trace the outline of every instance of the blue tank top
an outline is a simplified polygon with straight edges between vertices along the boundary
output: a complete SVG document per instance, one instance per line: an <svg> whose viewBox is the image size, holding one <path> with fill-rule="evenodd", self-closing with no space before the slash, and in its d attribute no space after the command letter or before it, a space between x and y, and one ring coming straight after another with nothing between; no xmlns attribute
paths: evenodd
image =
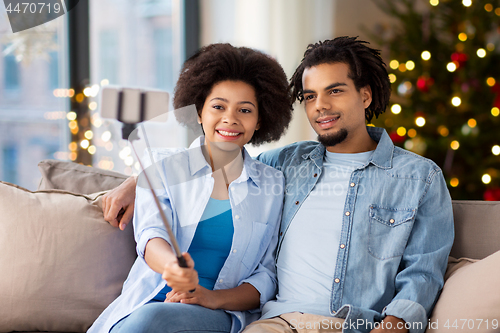
<svg viewBox="0 0 500 333"><path fill-rule="evenodd" d="M195 263L195 268L198 273L200 285L208 289L213 290L217 277L227 258L231 249L234 230L232 216L232 212L229 200L219 200L210 198L196 230L194 237L188 251ZM166 285L154 298L155 301L164 301L167 293L172 289Z"/></svg>

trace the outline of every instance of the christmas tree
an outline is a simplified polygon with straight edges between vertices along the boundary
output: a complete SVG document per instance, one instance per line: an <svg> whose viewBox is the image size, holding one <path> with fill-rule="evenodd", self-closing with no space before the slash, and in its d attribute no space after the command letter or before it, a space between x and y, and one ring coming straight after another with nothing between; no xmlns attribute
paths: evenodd
<svg viewBox="0 0 500 333"><path fill-rule="evenodd" d="M389 27L370 38L378 42L390 60L388 68L392 85L392 98L388 111L378 119L373 121L374 125L386 128L395 144L429 158L436 162L442 169L453 199L500 200L500 11L500 0L426 0L422 9L422 4L414 0L374 0L378 7L395 19L396 26Z"/></svg>

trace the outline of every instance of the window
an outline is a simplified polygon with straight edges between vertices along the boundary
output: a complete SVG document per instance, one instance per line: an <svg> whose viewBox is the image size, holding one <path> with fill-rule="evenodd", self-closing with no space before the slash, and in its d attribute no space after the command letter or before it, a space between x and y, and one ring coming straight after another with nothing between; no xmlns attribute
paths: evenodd
<svg viewBox="0 0 500 333"><path fill-rule="evenodd" d="M3 53L0 63L0 125L0 180L11 182L31 190L36 190L41 176L37 166L41 159L67 159L69 136L68 122L65 115L69 107L68 90L67 47L65 36L67 32L65 15L40 26L17 33L12 33L4 6L0 4L0 39Z"/></svg>
<svg viewBox="0 0 500 333"><path fill-rule="evenodd" d="M173 91L174 85L174 80L172 46L172 28L167 28L165 29L156 29L154 33L155 61L156 69L156 87L162 89L169 91Z"/></svg>
<svg viewBox="0 0 500 333"><path fill-rule="evenodd" d="M6 54L8 55L4 55L4 89L9 91L16 90L20 89L20 79L19 66L15 56L11 54ZM9 49L6 46L4 52Z"/></svg>
<svg viewBox="0 0 500 333"><path fill-rule="evenodd" d="M118 7L115 0L89 0L90 12L91 86L97 91L109 84L124 87L138 87L144 89L162 89L172 93L183 61L183 35L181 27L180 29L183 1L179 0L142 0L123 2ZM137 173L140 169L126 140L121 139L121 125L116 121L99 118L99 99L96 95L88 102L93 105L91 117L93 137L92 141L93 161L94 166L106 169L110 169L127 174ZM185 128L180 127L172 116L168 116L167 123L158 124L161 128L161 143L171 147L187 146L187 136ZM153 138L152 133L151 144L155 145Z"/></svg>
<svg viewBox="0 0 500 333"><path fill-rule="evenodd" d="M14 183L12 184L17 184L18 180L18 149L14 146L5 146L2 151L2 171L3 175L2 179L7 182Z"/></svg>

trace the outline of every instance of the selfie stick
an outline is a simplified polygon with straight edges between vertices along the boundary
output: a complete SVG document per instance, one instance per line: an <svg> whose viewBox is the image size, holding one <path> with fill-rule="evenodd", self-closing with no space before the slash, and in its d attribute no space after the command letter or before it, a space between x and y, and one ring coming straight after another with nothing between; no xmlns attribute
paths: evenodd
<svg viewBox="0 0 500 333"><path fill-rule="evenodd" d="M135 131L137 123L128 123L123 121L122 118L123 92L121 90L118 95L118 115L117 120L123 123L122 132L122 138L129 141L133 151L139 163L153 197L156 205L160 213L160 215L170 239L170 243L173 248L178 261L178 265L181 267L188 268L186 261L181 252L177 241L172 231L171 227L152 186L146 171L137 153L133 144L133 141L139 140L138 131ZM141 92L140 115L140 122L144 121L145 92ZM144 126L141 123L141 127L151 159L152 165L154 162Z"/></svg>

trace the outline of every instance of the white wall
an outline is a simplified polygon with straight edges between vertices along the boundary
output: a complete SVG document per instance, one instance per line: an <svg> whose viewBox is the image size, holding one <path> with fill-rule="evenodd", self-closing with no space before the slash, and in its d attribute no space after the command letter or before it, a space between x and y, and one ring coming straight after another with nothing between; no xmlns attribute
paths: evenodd
<svg viewBox="0 0 500 333"><path fill-rule="evenodd" d="M218 42L228 42L236 46L247 46L266 52L277 59L283 67L288 77L292 75L299 63L308 44L324 39L333 38L334 34L335 1L328 0L204 0L201 3L201 44L205 45ZM269 144L256 147L249 147L250 154L255 155L262 151L297 141L313 139L317 136L312 130L304 113L303 106L296 105L292 122L286 135L277 143Z"/></svg>

